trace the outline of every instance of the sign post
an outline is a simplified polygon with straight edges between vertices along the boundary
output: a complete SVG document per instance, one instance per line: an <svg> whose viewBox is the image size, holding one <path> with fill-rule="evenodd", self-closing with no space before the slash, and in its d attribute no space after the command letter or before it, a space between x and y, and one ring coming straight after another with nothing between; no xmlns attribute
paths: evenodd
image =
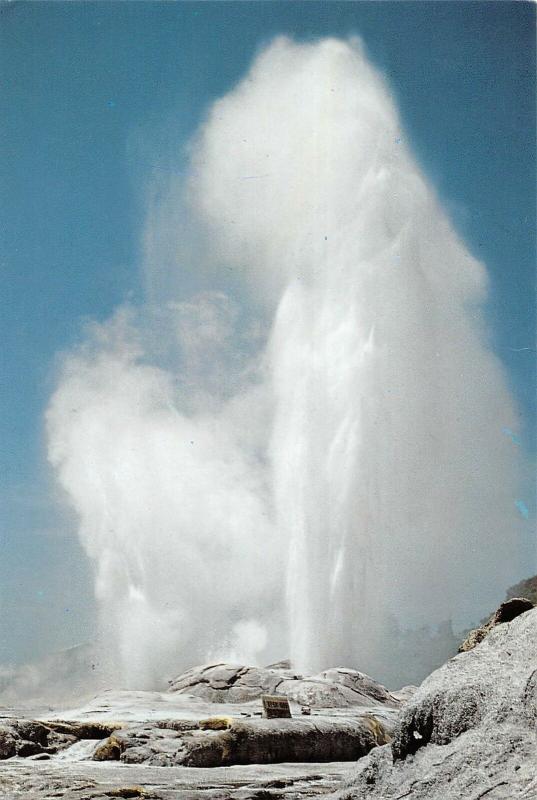
<svg viewBox="0 0 537 800"><path fill-rule="evenodd" d="M289 702L287 696L275 695L262 695L263 713L264 718L268 719L281 718L292 718Z"/></svg>

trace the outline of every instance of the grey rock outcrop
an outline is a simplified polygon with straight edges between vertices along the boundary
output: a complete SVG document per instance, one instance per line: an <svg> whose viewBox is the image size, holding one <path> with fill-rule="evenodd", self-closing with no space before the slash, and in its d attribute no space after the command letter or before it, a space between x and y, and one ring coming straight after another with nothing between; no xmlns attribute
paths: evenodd
<svg viewBox="0 0 537 800"><path fill-rule="evenodd" d="M485 639L474 648L456 656L426 679L402 711L396 727L392 744L378 749L362 760L347 789L335 795L343 800L393 800L407 797L411 800L479 800L483 796L492 799L537 798L537 609L533 609L492 629Z"/></svg>
<svg viewBox="0 0 537 800"><path fill-rule="evenodd" d="M293 679L296 675L290 670L284 670L277 668L262 668L222 663L214 664L195 667L181 674L170 683L168 691L192 695L213 703L245 703L259 698L263 694L274 694L278 685L287 677Z"/></svg>
<svg viewBox="0 0 537 800"><path fill-rule="evenodd" d="M42 723L33 720L0 718L0 760L7 759L15 756L26 757L54 753L62 746L67 746L76 740L72 737L53 731Z"/></svg>
<svg viewBox="0 0 537 800"><path fill-rule="evenodd" d="M0 761L14 757L34 758L50 756L68 748L76 742L82 740L97 740L110 735L120 724L109 725L98 722L90 722L38 721L30 719L7 718L0 718Z"/></svg>
<svg viewBox="0 0 537 800"><path fill-rule="evenodd" d="M385 744L389 739L381 723L373 717L364 715L356 719L324 717L270 720L258 719L246 720L230 719L226 728L214 730L198 727L179 730L146 725L117 731L97 748L93 757L96 760L119 760L125 763L158 766L218 767L230 765L305 762L354 761L378 745Z"/></svg>
<svg viewBox="0 0 537 800"><path fill-rule="evenodd" d="M175 720L154 719L146 723L125 725L122 730L116 730L97 747L93 755L93 760L118 760L124 763L154 766L193 766L203 768L247 764L346 761L353 761L368 753L370 749L390 741L402 701L368 676L355 670L336 668L311 676L301 675L292 670L286 661L263 668L222 663L194 667L171 681L167 696L176 703L186 703L194 712L216 706L221 716ZM288 696L294 712L291 719L261 719L261 698L263 694Z"/></svg>
<svg viewBox="0 0 537 800"><path fill-rule="evenodd" d="M316 675L301 675L290 669L287 662L281 662L283 666L275 665L266 668L221 663L196 667L182 674L170 682L169 691L189 694L214 703L245 703L258 699L264 694L281 694L298 704L314 708L345 708L355 706L367 707L380 705L395 709L400 706L400 701L383 686L365 674L355 670L340 668L329 669Z"/></svg>

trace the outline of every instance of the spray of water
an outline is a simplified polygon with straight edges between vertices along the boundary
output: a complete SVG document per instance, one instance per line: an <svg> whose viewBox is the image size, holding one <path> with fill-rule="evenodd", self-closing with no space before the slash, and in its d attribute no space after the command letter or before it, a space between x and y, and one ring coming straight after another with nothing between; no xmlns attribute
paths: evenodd
<svg viewBox="0 0 537 800"><path fill-rule="evenodd" d="M167 193L150 220L151 257L146 269L155 282L162 269L158 249L170 253L169 220L183 214L176 227L210 234L203 258L240 273L255 302L241 310L222 291L164 305L159 312L121 312L88 335L88 344L68 358L48 411L50 459L80 519L80 537L94 565L104 635L108 635L124 683L148 685L166 670L228 653L245 660L281 657L286 647L297 665L314 669L340 663L382 674L382 664L395 654L388 634L394 618L406 628L484 613L519 572L513 504L518 478L513 451L501 428L516 430L516 415L498 363L488 346L480 309L486 296L486 272L461 243L405 144L393 99L356 40L298 44L280 37L259 55L245 80L213 106L192 148L190 178ZM261 300L268 333L263 341L248 315ZM161 341L167 341L167 367L158 366Z"/></svg>
<svg viewBox="0 0 537 800"><path fill-rule="evenodd" d="M195 396L180 378L145 363L143 351L132 345L137 336L127 315L121 312L111 323L97 329L84 349L66 361L62 382L49 407L50 456L81 520L79 535L96 568L95 588L101 611L101 630L109 652L118 658L111 666L126 686L152 686L164 669L202 660L229 645L233 651L236 625L240 641L244 643L244 623L271 600L264 593L273 591L265 565L278 562L266 509L264 477L252 444L242 430L242 404L248 405L247 389L237 402L222 403L217 412L208 409L200 397L203 388L197 384ZM223 332L214 314L208 323L202 320L199 336L211 340ZM255 651L242 653L255 660ZM189 325L189 337L196 332Z"/></svg>

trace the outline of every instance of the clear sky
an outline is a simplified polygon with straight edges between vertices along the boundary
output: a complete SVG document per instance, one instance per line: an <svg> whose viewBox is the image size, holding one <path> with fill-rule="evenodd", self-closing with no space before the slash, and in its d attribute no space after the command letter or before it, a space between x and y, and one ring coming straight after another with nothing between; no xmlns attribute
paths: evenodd
<svg viewBox="0 0 537 800"><path fill-rule="evenodd" d="M487 264L491 280L489 316L495 349L505 366L520 408L524 432L521 446L535 453L535 6L528 3L493 2L322 2L30 3L11 2L0 5L1 139L1 363L0 662L19 659L77 640L91 620L91 588L88 569L74 535L74 520L60 518L52 501L52 479L45 466L42 416L54 384L57 355L78 341L83 320L104 319L123 301L142 302L143 285L140 271L145 179L154 169L165 169L199 124L209 103L232 87L244 74L258 48L281 32L302 40L320 36L360 34L374 63L384 72L397 99L409 143L471 251ZM52 611L65 620L51 639L42 623ZM532 497L524 497L521 513L534 513Z"/></svg>

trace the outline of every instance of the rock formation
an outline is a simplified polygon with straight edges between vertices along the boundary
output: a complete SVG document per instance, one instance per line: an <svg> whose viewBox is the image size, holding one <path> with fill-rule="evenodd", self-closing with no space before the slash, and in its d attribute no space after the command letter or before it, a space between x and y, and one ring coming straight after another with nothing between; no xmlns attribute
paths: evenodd
<svg viewBox="0 0 537 800"><path fill-rule="evenodd" d="M382 724L373 717L364 715L355 719L322 717L291 719L255 719L245 720L231 719L227 728L216 730L199 726L179 729L150 725L131 727L117 731L97 748L93 758L97 760L119 760L127 764L145 764L156 766L218 767L245 764L261 764L299 762L355 761L376 746L388 742L389 738Z"/></svg>
<svg viewBox="0 0 537 800"><path fill-rule="evenodd" d="M140 725L130 725L112 735L97 748L93 757L97 760L120 760L124 763L143 763L155 766L177 766L216 767L237 764L257 764L287 762L317 762L356 760L373 748L389 741L402 701L370 677L355 670L336 668L311 676L301 675L291 670L288 663L283 662L263 668L223 663L199 666L185 672L170 682L169 694L184 702L201 701L230 709L230 714L194 721L190 720L158 721ZM265 694L287 696L294 710L294 719L261 720L261 697Z"/></svg>
<svg viewBox="0 0 537 800"><path fill-rule="evenodd" d="M401 702L383 686L365 674L355 670L342 668L333 668L314 675L301 675L290 669L287 662L283 662L283 667L278 664L263 668L221 663L196 667L182 674L170 682L169 691L192 695L214 703L245 703L259 698L264 694L281 694L300 705L321 708L343 708L353 706L384 706L397 709Z"/></svg>
<svg viewBox="0 0 537 800"><path fill-rule="evenodd" d="M51 713L37 721L13 715L0 718L0 796L15 800L83 800L119 797L151 797L159 800L223 798L227 800L291 800L321 795L347 800L531 800L537 797L537 610L521 597L503 604L484 627L474 633L471 645L430 675L417 690L412 686L393 693L361 672L337 667L314 675L297 674L285 661L265 668L220 663L193 668L171 681L168 692L108 691L57 719ZM289 698L293 719L261 719L263 694L283 695Z"/></svg>
<svg viewBox="0 0 537 800"><path fill-rule="evenodd" d="M377 749L361 761L347 788L336 795L341 800L397 800L404 797L413 800L477 800L484 796L493 800L537 797L537 609L532 609L510 621L498 624L472 649L456 656L426 679L402 711L391 744Z"/></svg>

